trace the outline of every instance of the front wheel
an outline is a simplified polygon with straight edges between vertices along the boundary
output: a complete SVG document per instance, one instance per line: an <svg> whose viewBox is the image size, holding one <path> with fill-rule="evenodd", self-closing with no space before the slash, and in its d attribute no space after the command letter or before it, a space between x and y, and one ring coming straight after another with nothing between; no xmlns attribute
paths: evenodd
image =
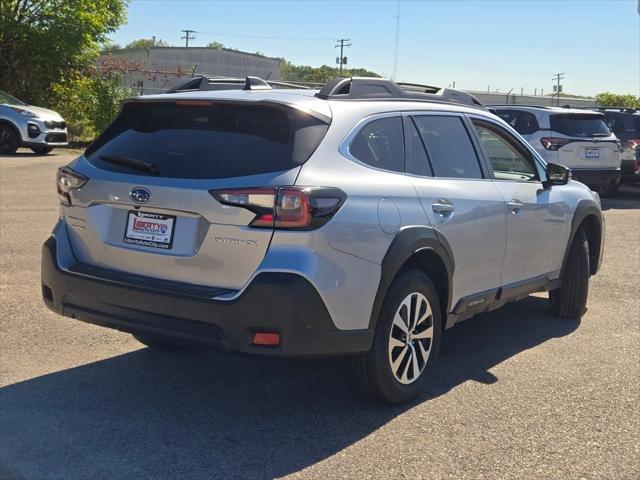
<svg viewBox="0 0 640 480"><path fill-rule="evenodd" d="M36 154L40 155L44 155L50 153L53 149L53 147L32 147L31 150Z"/></svg>
<svg viewBox="0 0 640 480"><path fill-rule="evenodd" d="M20 141L17 133L14 128L9 125L5 124L0 124L0 154L13 154L18 150Z"/></svg>
<svg viewBox="0 0 640 480"><path fill-rule="evenodd" d="M581 227L577 232L570 247L569 255L564 270L562 281L562 286L558 289L549 292L550 308L552 312L559 317L571 319L580 319L586 310L590 272L589 255L589 246L587 236Z"/></svg>
<svg viewBox="0 0 640 480"><path fill-rule="evenodd" d="M423 390L428 380L428 370L437 357L441 334L441 312L437 292L429 277L417 270L411 270L400 275L393 283L388 292L379 316L372 351L356 358L355 365L358 385L368 397L376 401L389 404L400 404L416 398Z"/></svg>

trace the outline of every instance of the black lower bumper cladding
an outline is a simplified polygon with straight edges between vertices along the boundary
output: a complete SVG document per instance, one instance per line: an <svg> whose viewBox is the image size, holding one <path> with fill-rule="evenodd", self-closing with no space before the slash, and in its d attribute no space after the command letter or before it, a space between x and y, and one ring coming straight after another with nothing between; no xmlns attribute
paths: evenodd
<svg viewBox="0 0 640 480"><path fill-rule="evenodd" d="M55 237L50 237L42 247L42 285L43 299L47 307L59 314L86 322L132 333L148 333L186 343L196 343L241 352L285 356L307 356L344 355L368 351L372 346L373 332L368 330L337 330L319 293L304 277L291 273L260 273L239 297L231 301L211 300L209 288L182 284L180 288L172 288L172 283L79 264L65 270L61 269L57 262ZM280 345L273 347L251 345L254 332L276 332L280 334Z"/></svg>

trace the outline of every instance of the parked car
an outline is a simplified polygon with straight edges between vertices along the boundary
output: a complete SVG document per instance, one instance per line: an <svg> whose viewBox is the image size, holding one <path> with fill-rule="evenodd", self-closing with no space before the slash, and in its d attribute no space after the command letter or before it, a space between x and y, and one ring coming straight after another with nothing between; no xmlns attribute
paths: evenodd
<svg viewBox="0 0 640 480"><path fill-rule="evenodd" d="M640 110L624 108L615 109L611 108L601 109L605 117L605 120L608 126L618 138L622 145L622 170L621 183L635 183L640 182Z"/></svg>
<svg viewBox="0 0 640 480"><path fill-rule="evenodd" d="M568 167L546 162L506 123L486 110L473 96L462 92L400 84L383 79L338 78L318 90L271 90L266 82L250 77L241 91L199 91L148 96L127 100L115 122L78 158L57 172L61 216L42 252L42 293L46 306L64 316L133 333L138 340L152 348L173 348L183 343L196 342L240 352L280 356L353 355L360 387L377 400L395 404L415 398L426 384L445 329L479 313L489 311L534 292L550 290L550 310L559 317L577 319L584 314L590 277L598 271L602 256L604 225L598 195L571 178Z"/></svg>
<svg viewBox="0 0 640 480"><path fill-rule="evenodd" d="M67 128L66 123L62 117L54 111L36 106L29 105L1 90L0 91L0 154L14 154L19 147L26 147L38 154L47 154L57 147L68 145Z"/></svg>
<svg viewBox="0 0 640 480"><path fill-rule="evenodd" d="M571 168L573 177L603 195L609 195L616 191L621 175L621 149L620 142L604 121L604 113L560 107L543 107L512 105L496 105L489 108L508 123L525 138L546 161L560 163Z"/></svg>

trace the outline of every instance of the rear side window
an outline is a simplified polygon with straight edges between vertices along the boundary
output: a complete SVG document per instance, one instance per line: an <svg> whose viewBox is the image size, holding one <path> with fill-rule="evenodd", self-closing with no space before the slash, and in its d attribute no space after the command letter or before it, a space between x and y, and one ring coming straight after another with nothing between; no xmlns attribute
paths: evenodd
<svg viewBox="0 0 640 480"><path fill-rule="evenodd" d="M360 161L376 168L398 172L404 172L404 140L402 122L400 116L395 116L373 120L362 127L353 139L349 147L350 154Z"/></svg>
<svg viewBox="0 0 640 480"><path fill-rule="evenodd" d="M121 114L89 148L85 154L88 161L99 168L123 173L189 179L215 179L288 170L305 162L317 147L329 127L310 115L274 107L207 102L203 103L178 102L132 103L125 105ZM132 167L128 160L153 166L153 171Z"/></svg>
<svg viewBox="0 0 640 480"><path fill-rule="evenodd" d="M604 120L604 116L599 114L555 114L550 116L550 126L551 130L571 137L583 137L606 136L612 135Z"/></svg>
<svg viewBox="0 0 640 480"><path fill-rule="evenodd" d="M465 178L482 178L482 173L477 155L461 118L454 116L437 116L425 115L413 117L427 151L428 156L434 171L435 176L440 177Z"/></svg>
<svg viewBox="0 0 640 480"><path fill-rule="evenodd" d="M626 128L622 117L615 114L605 114L605 122L611 131L618 135L626 132Z"/></svg>

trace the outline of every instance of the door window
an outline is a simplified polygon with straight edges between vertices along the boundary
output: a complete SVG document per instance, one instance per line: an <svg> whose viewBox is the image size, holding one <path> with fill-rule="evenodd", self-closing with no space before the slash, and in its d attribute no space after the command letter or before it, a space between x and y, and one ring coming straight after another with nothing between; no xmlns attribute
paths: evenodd
<svg viewBox="0 0 640 480"><path fill-rule="evenodd" d="M473 122L481 144L490 161L495 178L501 180L528 181L533 181L539 179L535 164L531 154L526 150L507 132L494 125L480 121L474 120Z"/></svg>
<svg viewBox="0 0 640 480"><path fill-rule="evenodd" d="M454 178L483 178L478 157L461 118L456 116L421 115L413 117L426 149L428 157L433 168L435 176Z"/></svg>
<svg viewBox="0 0 640 480"><path fill-rule="evenodd" d="M414 123L413 119L410 118L405 122L406 128L405 132L407 145L406 150L406 172L416 175L425 176L433 176L433 172L424 146L419 133Z"/></svg>

